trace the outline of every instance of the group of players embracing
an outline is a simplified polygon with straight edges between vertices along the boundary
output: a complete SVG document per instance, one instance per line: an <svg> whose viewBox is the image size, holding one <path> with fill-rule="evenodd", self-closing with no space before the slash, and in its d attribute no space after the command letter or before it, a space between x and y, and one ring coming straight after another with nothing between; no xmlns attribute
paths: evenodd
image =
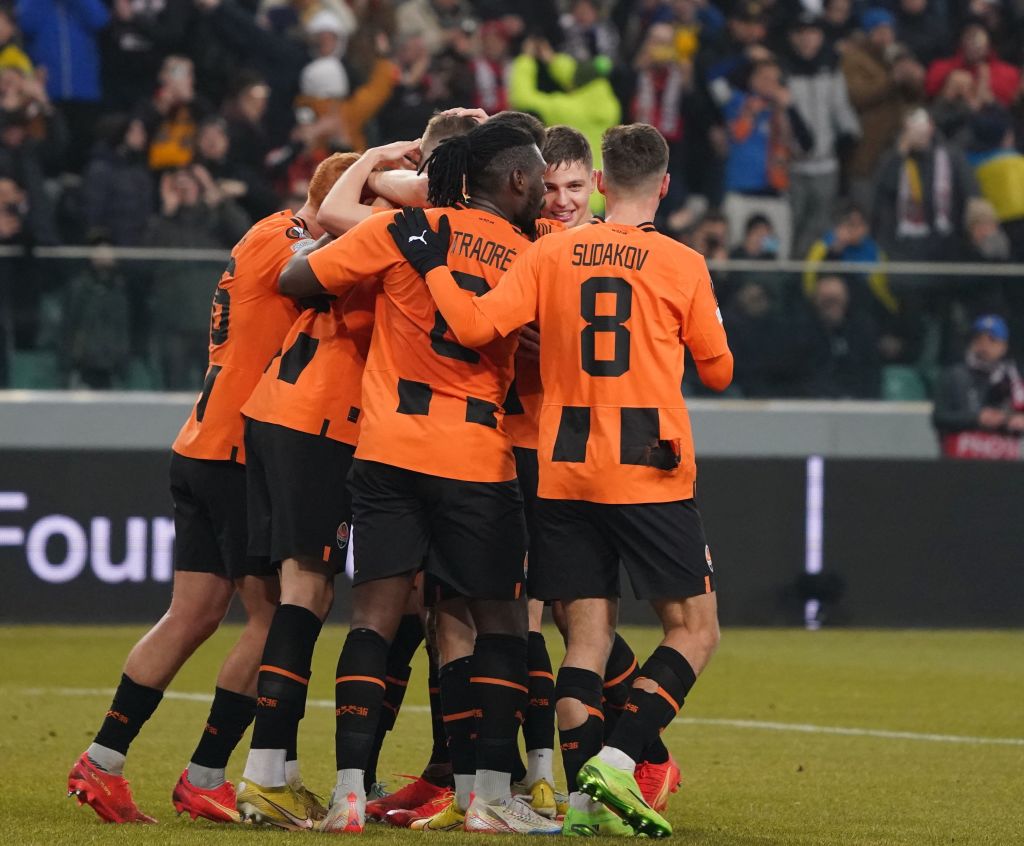
<svg viewBox="0 0 1024 846"><path fill-rule="evenodd" d="M696 474L688 413L680 390L687 347L706 386L722 391L732 378L732 360L706 266L699 255L657 232L651 222L668 187L666 142L652 126L613 127L603 136L603 170L595 173L586 139L568 126L546 128L527 114L457 110L432 117L421 139L328 158L313 175L306 205L262 219L237 244L214 294L208 371L201 396L173 446L170 475L177 535L174 591L168 612L134 647L97 736L70 771L68 790L108 822L155 822L137 808L123 773L126 753L180 667L217 628L237 592L248 619L220 671L207 725L172 794L176 810L222 822L252 821L285 828L358 833L368 818L414 829L593 836L670 835L662 813L681 776L661 737L718 645L715 575L694 495ZM353 561L350 628L338 660L335 685L337 781L326 809L301 780L296 752L314 648L348 554ZM377 781L377 756L402 704L414 653L426 639L434 749L421 775L390 796ZM665 638L641 666L616 630L620 564L662 621ZM566 643L565 658L555 677L540 627L546 603ZM253 721L251 746L238 792L224 776L228 758ZM569 796L554 791L555 715ZM596 186L606 199L606 219L591 218L587 204ZM521 726L528 755L525 765L517 749Z"/></svg>

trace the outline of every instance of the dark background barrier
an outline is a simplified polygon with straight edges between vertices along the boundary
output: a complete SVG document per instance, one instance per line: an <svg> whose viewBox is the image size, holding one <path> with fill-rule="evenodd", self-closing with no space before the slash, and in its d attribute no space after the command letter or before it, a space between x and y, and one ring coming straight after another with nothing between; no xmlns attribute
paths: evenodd
<svg viewBox="0 0 1024 846"><path fill-rule="evenodd" d="M806 462L793 459L716 459L701 461L698 496L719 581L721 618L723 625L800 625L807 596L825 595L825 624L860 626L1018 626L1024 624L1024 466L996 463L840 460L825 461L824 573L817 581L804 578ZM0 566L5 577L0 599L0 622L141 622L154 620L165 610L170 593L173 536L167 480L168 453L155 451L0 451ZM653 620L646 605L624 600L621 617L633 623ZM338 590L334 618L345 619L348 609L348 590Z"/></svg>

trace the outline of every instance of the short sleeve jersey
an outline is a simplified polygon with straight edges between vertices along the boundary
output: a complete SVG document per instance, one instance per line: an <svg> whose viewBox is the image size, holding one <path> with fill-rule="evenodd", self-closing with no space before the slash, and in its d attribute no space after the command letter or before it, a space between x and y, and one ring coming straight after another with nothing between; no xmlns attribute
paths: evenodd
<svg viewBox="0 0 1024 846"><path fill-rule="evenodd" d="M361 383L373 325L373 314L376 284L363 281L342 298L335 299L326 311L308 309L299 316L285 338L280 352L273 360L241 410L245 417L313 435L320 435L354 446L358 440L362 412Z"/></svg>
<svg viewBox="0 0 1024 846"><path fill-rule="evenodd" d="M244 461L243 424L241 409L270 360L281 347L282 342L299 313L293 300L280 294L277 286L279 274L297 250L312 242L303 222L289 211L281 211L258 221L235 246L214 294L211 315L209 365L200 397L171 448L179 454L196 459Z"/></svg>
<svg viewBox="0 0 1024 846"><path fill-rule="evenodd" d="M478 349L464 348L454 339L422 279L398 251L387 229L394 216L376 213L337 240L309 255L309 265L326 291L339 294L363 280L378 279L383 289L376 302L375 324L362 384L363 417L356 457L445 478L483 482L507 481L516 477L510 439L502 425L503 405L513 374L512 356L518 339L513 334ZM530 243L518 229L501 217L471 208L426 210L432 226L446 213L452 229L448 265L468 298L487 292Z"/></svg>
<svg viewBox="0 0 1024 846"><path fill-rule="evenodd" d="M621 504L674 501L693 497L696 472L690 422L680 388L684 364L684 343L696 360L712 359L729 351L706 264L698 253L658 233L649 225L635 227L599 222L543 238L524 253L494 291L479 299L478 305L503 335L533 319L540 321L543 394L538 447L541 497Z"/></svg>

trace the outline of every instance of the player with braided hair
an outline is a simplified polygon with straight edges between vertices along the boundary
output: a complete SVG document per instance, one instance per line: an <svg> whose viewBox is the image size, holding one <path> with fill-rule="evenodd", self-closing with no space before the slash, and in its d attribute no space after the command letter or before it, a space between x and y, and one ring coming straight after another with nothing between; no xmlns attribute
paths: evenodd
<svg viewBox="0 0 1024 846"><path fill-rule="evenodd" d="M561 829L509 793L517 722L527 705L526 610L523 590L525 545L522 506L509 437L501 426L502 406L512 375L513 337L472 351L452 338L421 277L426 268L403 257L390 235L391 214L372 215L329 246L291 261L279 283L287 295L340 294L366 279L377 279L381 289L363 385L363 423L349 481L360 542L355 545L351 628L339 663L337 697L342 756L325 831L362 831L365 807L363 776L384 697L387 647L395 634L418 562L426 561L427 577L465 599L477 634L473 655L462 664L476 703L476 771L464 827L477 831L554 833ZM513 126L483 124L464 136L445 140L429 158L428 197L436 207L424 213L435 226L444 219L452 245L448 262L468 296L488 290L529 242L523 232L531 230L542 200L544 163L532 136ZM436 235L430 229L406 235L409 247Z"/></svg>

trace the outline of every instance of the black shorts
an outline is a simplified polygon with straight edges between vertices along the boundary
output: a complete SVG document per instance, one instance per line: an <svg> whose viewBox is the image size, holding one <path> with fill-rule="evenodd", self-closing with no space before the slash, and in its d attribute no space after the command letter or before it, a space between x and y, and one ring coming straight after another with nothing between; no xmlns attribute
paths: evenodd
<svg viewBox="0 0 1024 846"><path fill-rule="evenodd" d="M693 499L664 503L636 504L606 504L569 500L552 500L540 498L537 503L538 536L535 559L530 562L530 597L548 600L568 600L582 598L608 598L620 596L620 560L626 571L638 599L680 599L711 592L715 589L715 577L699 511Z"/></svg>
<svg viewBox="0 0 1024 846"><path fill-rule="evenodd" d="M322 561L333 575L345 569L352 519L351 503L346 482L355 448L336 440L254 420L246 420L245 440L248 469L249 552L267 556L276 564L286 559L301 557Z"/></svg>
<svg viewBox="0 0 1024 846"><path fill-rule="evenodd" d="M538 483L538 459L537 450L519 447L513 447L516 462L517 476L523 500L524 514L527 532L529 548L532 549L537 534L536 517L536 510Z"/></svg>
<svg viewBox="0 0 1024 846"><path fill-rule="evenodd" d="M426 568L425 591L439 581L456 595L480 599L515 599L524 588L525 529L518 481L491 483L454 480L421 473L381 463L356 459L352 463L349 484L358 536L354 549L354 585Z"/></svg>
<svg viewBox="0 0 1024 846"><path fill-rule="evenodd" d="M170 488L174 509L175 539L174 567L177 571L210 573L233 580L247 575L262 576L273 575L274 569L267 558L247 555L246 467L235 462L194 459L172 452L170 467Z"/></svg>

